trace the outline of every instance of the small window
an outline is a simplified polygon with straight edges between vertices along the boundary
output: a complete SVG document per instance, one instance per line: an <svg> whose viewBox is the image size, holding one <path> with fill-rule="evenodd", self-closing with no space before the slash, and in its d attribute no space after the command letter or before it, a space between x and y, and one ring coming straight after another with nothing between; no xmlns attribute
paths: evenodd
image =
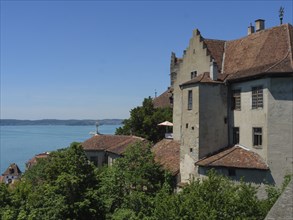
<svg viewBox="0 0 293 220"><path fill-rule="evenodd" d="M197 75L197 71L193 71L192 73L191 71L191 79L195 78Z"/></svg>
<svg viewBox="0 0 293 220"><path fill-rule="evenodd" d="M241 110L241 90L233 90L232 93L232 109L235 110Z"/></svg>
<svg viewBox="0 0 293 220"><path fill-rule="evenodd" d="M192 130L194 130L194 126L192 126Z"/></svg>
<svg viewBox="0 0 293 220"><path fill-rule="evenodd" d="M235 169L228 169L228 175L231 176L236 176L236 172Z"/></svg>
<svg viewBox="0 0 293 220"><path fill-rule="evenodd" d="M192 110L192 90L189 90L188 93L188 110Z"/></svg>
<svg viewBox="0 0 293 220"><path fill-rule="evenodd" d="M262 145L262 128L258 127L254 127L256 128L253 128L253 146L257 147L261 147Z"/></svg>
<svg viewBox="0 0 293 220"><path fill-rule="evenodd" d="M264 108L263 107L263 87L261 86L256 86L258 87L253 87L252 90L252 109Z"/></svg>
<svg viewBox="0 0 293 220"><path fill-rule="evenodd" d="M240 141L239 134L239 127L233 127L233 144L239 144L239 139Z"/></svg>
<svg viewBox="0 0 293 220"><path fill-rule="evenodd" d="M187 124L189 123L186 123L186 127L187 129L189 125Z"/></svg>
<svg viewBox="0 0 293 220"><path fill-rule="evenodd" d="M193 148L190 148L190 153L194 152L193 151Z"/></svg>

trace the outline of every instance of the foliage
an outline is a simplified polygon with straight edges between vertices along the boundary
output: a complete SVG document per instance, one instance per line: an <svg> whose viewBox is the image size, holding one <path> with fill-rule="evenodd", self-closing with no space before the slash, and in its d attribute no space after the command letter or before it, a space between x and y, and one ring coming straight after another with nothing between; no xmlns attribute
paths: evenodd
<svg viewBox="0 0 293 220"><path fill-rule="evenodd" d="M150 145L140 143L130 146L126 151L123 157L116 160L113 166L96 169L87 159L79 144L74 143L68 148L51 153L48 159L41 160L34 166L26 172L21 181L11 185L0 184L0 219L27 219L31 220L40 219L102 219L159 220L164 219L168 220L195 219L263 219L291 179L287 176L283 185L280 189L272 186L267 186L267 198L261 200L257 198L257 188L244 182L234 183L227 178L216 174L213 170L209 172L208 177L202 180L194 180L180 192L174 193L170 183L170 177L154 160Z"/></svg>
<svg viewBox="0 0 293 220"><path fill-rule="evenodd" d="M124 157L120 158L114 163L112 167L104 168L100 175L100 193L110 216L114 213L113 218L119 216L124 215L128 216L133 214L133 212L137 215L148 215L152 206L152 201L156 194L160 189L165 179L165 173L159 165L155 163L153 155L151 151L151 146L145 143L136 143L136 144L129 146L124 154Z"/></svg>
<svg viewBox="0 0 293 220"><path fill-rule="evenodd" d="M51 153L49 159L38 161L38 163L25 173L22 181L17 184L10 194L11 202L3 214L4 218L9 219L89 219L104 218L103 205L97 193L96 187L98 183L96 176L95 168L89 163L80 145L74 142L69 148L61 150Z"/></svg>
<svg viewBox="0 0 293 220"><path fill-rule="evenodd" d="M123 135L134 135L145 138L150 141L155 143L164 138L165 130L164 126L158 126L158 124L164 121L172 121L172 108L154 108L153 101L151 97L145 98L141 106L135 108L130 111L130 118L123 121L123 127L121 127L116 130L116 134Z"/></svg>

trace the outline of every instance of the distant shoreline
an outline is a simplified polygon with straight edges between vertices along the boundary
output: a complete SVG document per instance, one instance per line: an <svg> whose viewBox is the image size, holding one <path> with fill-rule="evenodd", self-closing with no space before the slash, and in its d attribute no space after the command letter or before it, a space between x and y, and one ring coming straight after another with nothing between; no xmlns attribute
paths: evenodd
<svg viewBox="0 0 293 220"><path fill-rule="evenodd" d="M124 119L108 119L96 120L88 119L82 120L72 119L66 120L52 119L32 120L28 120L8 119L0 119L0 126L11 126L30 125L57 125L76 126L85 126L94 125L98 122L99 125L121 125Z"/></svg>

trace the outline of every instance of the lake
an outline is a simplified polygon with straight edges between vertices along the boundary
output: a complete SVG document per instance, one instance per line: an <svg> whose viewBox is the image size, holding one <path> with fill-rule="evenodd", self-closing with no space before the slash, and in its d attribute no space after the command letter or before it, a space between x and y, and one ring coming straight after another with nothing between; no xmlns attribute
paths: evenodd
<svg viewBox="0 0 293 220"><path fill-rule="evenodd" d="M82 142L91 137L90 132L95 132L96 128L95 125L89 126L64 126L60 125L56 126L52 125L53 126L0 126L0 176L6 170L11 163L15 163L18 165L22 172L25 171L25 163L37 154L47 151L52 151L69 146L73 142ZM116 129L122 125L102 125L98 127L101 134L114 134Z"/></svg>

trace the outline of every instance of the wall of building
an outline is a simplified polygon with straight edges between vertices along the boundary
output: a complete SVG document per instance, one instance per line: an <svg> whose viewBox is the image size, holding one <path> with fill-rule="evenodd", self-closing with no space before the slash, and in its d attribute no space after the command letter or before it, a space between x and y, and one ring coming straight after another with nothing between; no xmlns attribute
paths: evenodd
<svg viewBox="0 0 293 220"><path fill-rule="evenodd" d="M98 166L99 167L103 166L107 161L106 161L106 157L105 152L101 150L102 151L85 151L85 153L88 159ZM94 159L95 161L92 160Z"/></svg>
<svg viewBox="0 0 293 220"><path fill-rule="evenodd" d="M180 153L180 167L181 179L183 182L189 179L192 175L196 175L196 172L194 164L199 158L199 85L192 85L182 88L182 112L181 117L182 127ZM192 90L192 109L188 111L188 92Z"/></svg>
<svg viewBox="0 0 293 220"><path fill-rule="evenodd" d="M259 79L239 83L235 83L231 85L231 90L241 89L241 110L231 110L231 105L229 106L230 114L229 120L230 128L230 142L232 145L232 127L239 127L239 134L240 138L239 143L244 146L257 153L267 162L268 128L268 101L270 82L271 81L267 78L263 79ZM256 86L263 86L263 108L259 109L252 109L252 87ZM253 147L253 127L262 127L262 147ZM229 98L230 103L233 98Z"/></svg>
<svg viewBox="0 0 293 220"><path fill-rule="evenodd" d="M174 100L173 107L173 139L179 141L181 137L181 117L182 111L181 113L182 99L182 92L180 89L180 85L190 80L191 78L191 72L196 71L198 75L208 71L209 73L211 57L207 55L208 53L207 49L205 48L198 30L194 30L193 35L189 42L189 46L188 47L183 55L183 60L180 64L175 67L171 65L171 74L176 75L176 79L174 79L173 90L174 88L173 95Z"/></svg>
<svg viewBox="0 0 293 220"><path fill-rule="evenodd" d="M277 185L280 185L283 181L284 176L288 174L293 174L293 140L292 142L293 133L293 77L288 77L284 78L270 78L270 91L268 95L268 128L267 132L268 136L268 164L270 168L275 181Z"/></svg>
<svg viewBox="0 0 293 220"><path fill-rule="evenodd" d="M200 84L199 87L199 126L200 127L199 134L199 159L228 146L228 132L227 109L227 87L222 84Z"/></svg>
<svg viewBox="0 0 293 220"><path fill-rule="evenodd" d="M107 158L108 164L108 166L112 166L116 159L121 157L122 156L109 152L107 152L107 156L108 160Z"/></svg>
<svg viewBox="0 0 293 220"><path fill-rule="evenodd" d="M247 169L232 168L218 167L214 167L215 171L219 174L226 176L230 179L234 181L238 181L238 182L242 180L245 182L249 183L260 184L266 182L271 182L271 176L270 172L265 170ZM209 167L199 167L199 173L202 178L207 176L208 172L211 168ZM229 170L235 170L233 171L235 175L233 175L229 174Z"/></svg>

